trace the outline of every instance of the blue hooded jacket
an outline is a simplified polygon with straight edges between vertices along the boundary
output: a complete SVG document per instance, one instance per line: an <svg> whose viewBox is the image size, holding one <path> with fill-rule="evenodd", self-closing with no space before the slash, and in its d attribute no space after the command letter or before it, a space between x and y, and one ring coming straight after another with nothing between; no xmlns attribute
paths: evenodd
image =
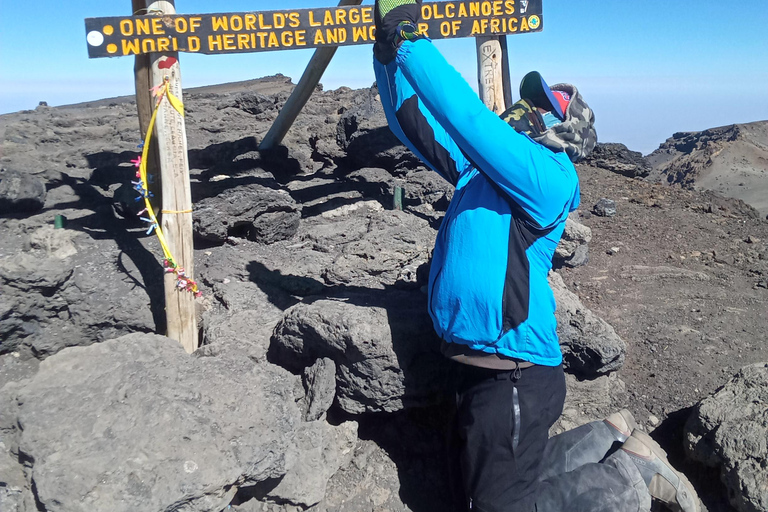
<svg viewBox="0 0 768 512"><path fill-rule="evenodd" d="M556 331L555 300L547 279L554 253L564 230L566 217L579 206L579 181L574 167L566 152L554 152L515 130L486 107L458 72L449 65L427 38L401 44L394 62L384 65L374 59L378 87L390 127L398 138L428 165L454 185L456 189L437 236L429 278L429 309L436 331L446 342L460 344L474 351L519 359L541 365L556 366L563 362Z"/></svg>

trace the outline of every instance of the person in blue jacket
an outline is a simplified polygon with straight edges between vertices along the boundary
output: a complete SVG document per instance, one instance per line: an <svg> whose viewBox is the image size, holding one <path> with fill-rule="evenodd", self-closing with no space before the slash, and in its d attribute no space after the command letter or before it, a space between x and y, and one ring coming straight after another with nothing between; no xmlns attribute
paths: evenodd
<svg viewBox="0 0 768 512"><path fill-rule="evenodd" d="M548 440L548 431L562 412L566 390L555 316L555 299L548 282L553 256L564 229L567 216L579 206L579 181L573 162L585 157L595 146L594 116L575 87L564 83L550 88L536 71L527 75L520 86L522 99L500 117L486 107L467 83L417 28L421 9L420 0L377 0L375 5L376 37L373 60L379 92L389 125L396 136L427 165L456 187L455 193L442 222L434 248L428 287L429 310L445 355L458 363L457 427L464 508L483 512L648 511L653 496L675 510L698 512L698 500L689 483L667 463L664 452L647 436L635 428L635 420L626 410Z"/></svg>

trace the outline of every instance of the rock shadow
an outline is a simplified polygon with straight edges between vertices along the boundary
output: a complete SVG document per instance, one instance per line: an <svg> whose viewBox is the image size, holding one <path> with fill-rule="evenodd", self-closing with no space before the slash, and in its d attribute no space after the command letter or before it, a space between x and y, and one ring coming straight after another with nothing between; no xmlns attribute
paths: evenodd
<svg viewBox="0 0 768 512"><path fill-rule="evenodd" d="M66 223L67 229L83 232L95 240L113 240L120 251L116 264L117 269L133 282L135 286L144 289L149 299L151 312L157 331L164 332L166 328L163 280L164 272L160 259L139 241L144 237L142 223L132 216L120 219L115 213L113 200L103 194L99 189L108 189L110 185L123 182L126 169L119 167L118 163L123 163L136 155L131 152L115 153L104 152L86 156L94 170L92 176L89 180L74 178L62 172L60 179L49 182L50 189L67 185L79 199L70 202L56 205L53 209L58 210L69 208L92 210L92 214L73 219L68 219ZM124 257L129 258L141 276L140 281L129 272L124 261Z"/></svg>
<svg viewBox="0 0 768 512"><path fill-rule="evenodd" d="M685 425L695 407L689 407L670 413L667 417L652 433L651 435L667 453L669 461L675 469L682 472L691 481L703 504L709 512L730 512L734 511L727 499L728 492L725 486L721 481L719 468L710 468L687 458L684 450L685 440Z"/></svg>
<svg viewBox="0 0 768 512"><path fill-rule="evenodd" d="M450 402L454 399L446 394L445 402L431 407L410 409L389 415L377 414L354 418L359 424L358 435L360 439L372 441L383 450L397 466L399 483L399 498L412 512L465 512L466 508L460 505L464 503L457 452L453 443L454 409Z"/></svg>
<svg viewBox="0 0 768 512"><path fill-rule="evenodd" d="M272 174L279 183L285 183L301 173L301 165L299 161L290 157L288 148L283 145L268 151L259 151L257 138L253 137L246 137L235 141L212 144L203 149L195 149L189 150L189 168L199 170L201 179L206 182L211 178L218 175L235 176L259 168L263 169Z"/></svg>
<svg viewBox="0 0 768 512"><path fill-rule="evenodd" d="M190 150L190 168L197 170L197 180L191 184L193 202L219 195L228 190L251 184L257 184L277 190L285 190L284 186L289 182L298 183L327 178L326 182L320 185L303 187L288 191L294 199L301 204L312 203L302 209L302 218L312 217L337 208L359 202L360 198L355 184L344 180L337 180L321 171L311 174L303 174L300 162L290 156L287 147L281 146L265 151L259 151L255 137L247 137L236 141L211 145L201 150Z"/></svg>
<svg viewBox="0 0 768 512"><path fill-rule="evenodd" d="M351 172L362 167L379 167L387 169L411 169L424 164L401 143L387 126L383 126L365 130L358 130L356 126L348 135L346 129L337 136L337 142L346 152L346 156L335 161L338 167L344 171Z"/></svg>

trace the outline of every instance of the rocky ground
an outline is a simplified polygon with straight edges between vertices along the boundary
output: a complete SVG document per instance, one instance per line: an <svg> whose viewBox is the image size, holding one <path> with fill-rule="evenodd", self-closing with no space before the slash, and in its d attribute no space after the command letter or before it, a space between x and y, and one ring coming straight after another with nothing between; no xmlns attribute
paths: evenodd
<svg viewBox="0 0 768 512"><path fill-rule="evenodd" d="M281 76L187 92L185 98L195 212L196 271L205 295L199 303L204 348L191 360L154 332L164 332L159 244L134 217L133 165L140 139L134 105L127 97L0 116L0 404L0 509L5 510L150 510L337 511L452 510L443 443L449 413L445 393L450 372L436 351L423 292L435 231L453 192L398 144L385 125L376 89L317 91L280 149L260 154L257 147L293 86ZM694 181L657 179L669 163L717 159L697 134L684 135L700 143L677 145L672 157L645 159L620 145L600 145L591 159L579 165L583 206L573 217L552 280L558 299L559 332L569 371L569 398L558 432L627 406L692 480L708 512L768 510L766 415L768 290L768 226L763 213L741 201L696 189ZM717 151L736 163L743 139L717 136ZM396 187L404 190L404 212L392 210ZM755 134L766 127L757 124L725 131ZM66 216L66 229L53 229L55 215Z"/></svg>
<svg viewBox="0 0 768 512"><path fill-rule="evenodd" d="M768 311L768 258L766 242L768 224L741 202L723 199L715 195L650 184L587 167L580 167L584 206L595 204L602 196L616 200L617 215L610 218L592 215L587 207L581 213L583 222L593 229L589 265L561 271L565 281L589 307L612 325L629 346L626 362L619 375L626 384L630 409L651 428L658 423L658 435L667 439L666 449L682 464L684 457L682 446L672 439L683 440L683 426L696 404L724 384L742 367L751 363L764 362L767 354L765 316ZM703 497L709 493L714 502L704 501L709 510L726 510L721 492L706 484L710 473L699 465L685 466Z"/></svg>

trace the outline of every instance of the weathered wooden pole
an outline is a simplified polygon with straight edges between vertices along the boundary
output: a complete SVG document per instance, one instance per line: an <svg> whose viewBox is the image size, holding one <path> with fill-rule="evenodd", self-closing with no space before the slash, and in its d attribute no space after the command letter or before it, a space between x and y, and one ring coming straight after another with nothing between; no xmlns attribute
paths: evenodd
<svg viewBox="0 0 768 512"><path fill-rule="evenodd" d="M184 118L165 97L160 105L156 121L157 144L161 169L163 198L161 226L176 264L183 268L188 278L193 279L194 269L192 206L186 132ZM198 332L195 311L194 294L177 288L176 275L167 272L164 279L168 337L178 340L189 354L198 349ZM178 52L150 54L151 81L152 87L162 85L167 81L173 95L182 101L182 88ZM176 14L174 0L163 0L150 3L147 7L150 11L159 11L165 14Z"/></svg>
<svg viewBox="0 0 768 512"><path fill-rule="evenodd" d="M134 66L136 100L142 141L145 141L155 103L150 90L153 86L151 82L151 68L150 55L136 55ZM147 161L147 173L156 177L153 184L148 184L150 190L155 196L155 200L162 205L161 175L159 171L159 157L156 134L154 135L150 146ZM132 0L132 13L136 15L147 14L147 0Z"/></svg>
<svg viewBox="0 0 768 512"><path fill-rule="evenodd" d="M509 63L506 36L484 36L476 38L478 57L478 80L480 97L488 108L499 114L512 104L512 95L509 77Z"/></svg>
<svg viewBox="0 0 768 512"><path fill-rule="evenodd" d="M136 100L142 138L144 138L148 129L154 105L150 89L152 87L150 83L151 78L150 73L150 55L136 55L134 67L135 80ZM137 15L146 14L146 0L132 0L132 11L133 15Z"/></svg>
<svg viewBox="0 0 768 512"><path fill-rule="evenodd" d="M259 150L267 150L272 149L280 144L301 111L311 96L336 52L338 47L323 47L316 50L299 82L279 114L277 118L259 146ZM339 6L358 5L362 4L362 0L340 0Z"/></svg>

